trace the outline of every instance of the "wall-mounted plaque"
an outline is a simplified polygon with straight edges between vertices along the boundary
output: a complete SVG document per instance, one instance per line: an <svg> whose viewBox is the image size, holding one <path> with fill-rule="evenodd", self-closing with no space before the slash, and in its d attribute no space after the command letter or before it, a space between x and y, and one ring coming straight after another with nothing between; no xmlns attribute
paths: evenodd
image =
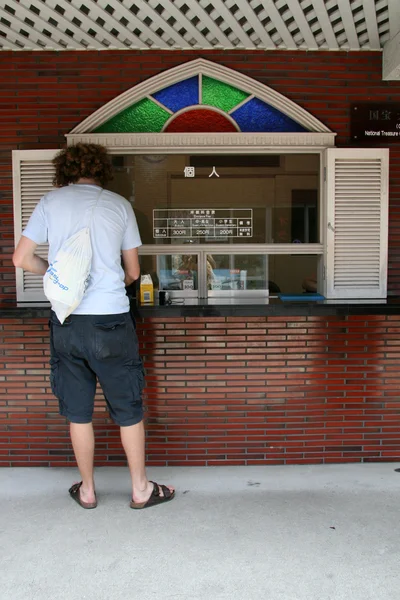
<svg viewBox="0 0 400 600"><path fill-rule="evenodd" d="M396 103L378 103L359 103L351 106L351 138L353 143L377 145L384 145L390 143L395 143L400 141L400 102Z"/></svg>

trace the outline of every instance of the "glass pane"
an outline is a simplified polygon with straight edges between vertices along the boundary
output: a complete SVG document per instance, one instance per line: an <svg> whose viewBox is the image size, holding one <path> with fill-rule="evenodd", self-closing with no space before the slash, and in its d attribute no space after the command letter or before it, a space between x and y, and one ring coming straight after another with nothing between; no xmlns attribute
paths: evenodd
<svg viewBox="0 0 400 600"><path fill-rule="evenodd" d="M317 290L317 277L319 257L314 255L268 255L269 288L270 296L281 293L294 294L315 293Z"/></svg>
<svg viewBox="0 0 400 600"><path fill-rule="evenodd" d="M253 98L230 114L238 124L242 132L306 132L307 130L301 125L275 108L257 98Z"/></svg>
<svg viewBox="0 0 400 600"><path fill-rule="evenodd" d="M281 293L294 294L315 293L317 289L318 256L308 255L227 255L207 255L207 289L214 292L248 291L250 297L252 291L264 291L269 290L269 295L273 296Z"/></svg>
<svg viewBox="0 0 400 600"><path fill-rule="evenodd" d="M235 124L224 115L209 109L197 109L195 110L189 110L175 117L165 129L165 133L212 132L236 132L237 130Z"/></svg>
<svg viewBox="0 0 400 600"><path fill-rule="evenodd" d="M140 255L141 275L150 274L152 279L155 290L165 290L179 292L190 292L198 289L198 259L197 255L193 255L172 254L170 255Z"/></svg>
<svg viewBox="0 0 400 600"><path fill-rule="evenodd" d="M189 244L241 244L318 243L320 239L320 202L319 183L320 155L239 155L129 155L113 157L115 165L115 177L109 188L130 200L135 210L143 243L160 245Z"/></svg>
<svg viewBox="0 0 400 600"><path fill-rule="evenodd" d="M198 76L196 76L180 82L176 83L153 94L153 97L159 102L174 112L175 112L189 106L198 104L199 100L199 80Z"/></svg>
<svg viewBox="0 0 400 600"><path fill-rule="evenodd" d="M170 113L148 98L146 98L122 111L97 128L94 133L119 133L142 132L160 132L166 121L170 118Z"/></svg>
<svg viewBox="0 0 400 600"><path fill-rule="evenodd" d="M264 255L207 255L207 289L215 291L246 291L262 290L266 291L268 288L268 278L267 273L268 261L268 257Z"/></svg>
<svg viewBox="0 0 400 600"><path fill-rule="evenodd" d="M206 76L202 76L202 103L206 105L213 106L225 111L228 112L248 97L250 94L242 91L235 87Z"/></svg>

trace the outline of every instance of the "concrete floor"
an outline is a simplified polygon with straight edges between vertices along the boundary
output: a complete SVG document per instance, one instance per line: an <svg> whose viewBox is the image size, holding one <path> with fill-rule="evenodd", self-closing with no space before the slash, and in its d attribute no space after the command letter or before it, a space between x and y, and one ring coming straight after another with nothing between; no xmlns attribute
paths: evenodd
<svg viewBox="0 0 400 600"><path fill-rule="evenodd" d="M126 469L112 468L97 469L98 509L83 511L66 493L70 484L78 479L75 469L0 469L0 599L5 600L225 600L234 598L256 600L397 600L400 596L400 473L396 473L397 464L362 465L303 467L154 468L149 470L151 478L176 485L179 494L172 503L143 511L129 510L129 481Z"/></svg>

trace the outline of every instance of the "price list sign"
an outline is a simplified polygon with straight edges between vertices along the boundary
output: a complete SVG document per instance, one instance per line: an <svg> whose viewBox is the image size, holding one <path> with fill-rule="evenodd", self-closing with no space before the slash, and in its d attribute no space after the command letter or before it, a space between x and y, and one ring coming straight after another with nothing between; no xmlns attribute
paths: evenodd
<svg viewBox="0 0 400 600"><path fill-rule="evenodd" d="M235 238L252 237L253 233L253 213L252 209L153 209L153 235L154 239L163 238Z"/></svg>

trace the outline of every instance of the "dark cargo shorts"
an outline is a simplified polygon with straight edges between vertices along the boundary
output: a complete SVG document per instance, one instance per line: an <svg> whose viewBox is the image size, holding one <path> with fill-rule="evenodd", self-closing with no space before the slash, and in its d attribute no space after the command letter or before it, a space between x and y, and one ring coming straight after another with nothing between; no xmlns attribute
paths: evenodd
<svg viewBox="0 0 400 600"><path fill-rule="evenodd" d="M139 355L138 341L133 321L129 313L113 315L71 315L62 326L53 311L50 318L51 369L51 384L54 395L59 399L60 413L73 423L91 423L93 415L97 378L102 388L111 418L120 426L129 426L139 423L143 418L142 393L144 385L144 374L142 361Z"/></svg>

